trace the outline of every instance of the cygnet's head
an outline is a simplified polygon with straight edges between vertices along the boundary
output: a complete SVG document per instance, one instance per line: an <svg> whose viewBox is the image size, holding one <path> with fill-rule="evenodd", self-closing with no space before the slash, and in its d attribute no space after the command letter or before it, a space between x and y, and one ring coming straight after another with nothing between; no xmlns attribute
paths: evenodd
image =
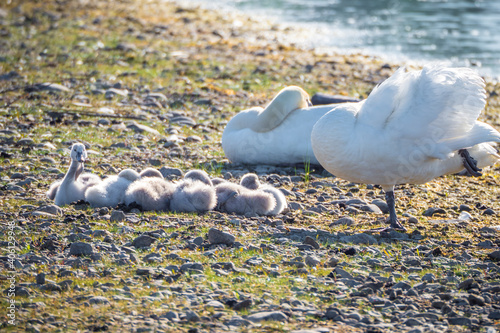
<svg viewBox="0 0 500 333"><path fill-rule="evenodd" d="M213 185L211 180L207 173L203 170L200 170L196 169L190 171L185 174L184 179L190 179L194 180L199 181L207 185L211 186Z"/></svg>
<svg viewBox="0 0 500 333"><path fill-rule="evenodd" d="M72 159L73 160L78 162L81 163L85 162L87 158L87 153L85 147L82 143L76 143L72 146L70 155Z"/></svg>
<svg viewBox="0 0 500 333"><path fill-rule="evenodd" d="M224 206L229 200L234 198L238 196L241 189L239 185L224 181L219 184L215 187L216 191L217 199L217 204L219 209L224 210Z"/></svg>
<svg viewBox="0 0 500 333"><path fill-rule="evenodd" d="M258 189L260 186L261 185L257 175L255 174L249 173L245 175L241 178L240 185L244 186L244 187L249 189L254 190Z"/></svg>
<svg viewBox="0 0 500 333"><path fill-rule="evenodd" d="M132 182L140 178L140 177L139 173L132 169L124 169L117 175L120 177Z"/></svg>
<svg viewBox="0 0 500 333"><path fill-rule="evenodd" d="M151 177L164 178L160 171L157 170L153 168L147 168L143 170L142 170L140 174L141 179L142 178Z"/></svg>

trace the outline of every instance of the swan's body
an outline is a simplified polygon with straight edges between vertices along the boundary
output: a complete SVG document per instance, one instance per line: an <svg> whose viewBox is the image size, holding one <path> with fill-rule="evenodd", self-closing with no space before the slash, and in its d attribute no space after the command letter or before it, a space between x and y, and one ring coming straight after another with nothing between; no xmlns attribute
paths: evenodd
<svg viewBox="0 0 500 333"><path fill-rule="evenodd" d="M70 155L71 157L71 163L67 172L62 181L57 182L50 187L47 193L47 196L54 199L56 205L61 206L68 204L72 202L84 199L86 190L93 185L98 184L101 180L98 176L90 174L81 174L83 170L84 166L83 164L87 157L87 153L84 145L80 143L77 143L72 146Z"/></svg>
<svg viewBox="0 0 500 333"><path fill-rule="evenodd" d="M85 196L85 200L89 202L92 207L114 207L121 203L123 203L125 198L125 193L129 186L135 181L140 178L140 174L131 169L126 169L121 171L118 175L109 176L100 183L87 189Z"/></svg>
<svg viewBox="0 0 500 333"><path fill-rule="evenodd" d="M156 177L146 177L132 183L125 192L124 203L129 205L134 202L141 206L143 210L152 211L150 210L167 211L170 209L170 201L175 190L175 185L172 183L162 178Z"/></svg>
<svg viewBox="0 0 500 333"><path fill-rule="evenodd" d="M281 213L287 206L287 202L286 198L282 192L278 189L268 184L262 184L258 179L257 175L249 173L242 177L241 182L240 180L240 185L247 188L251 190L256 190L265 192L270 194L274 196L275 200L275 204L274 208L267 212L267 215L277 215Z"/></svg>
<svg viewBox="0 0 500 333"><path fill-rule="evenodd" d="M270 211L272 211L276 205L276 200L272 194L257 190L250 190L240 185L228 182L223 182L218 185L215 188L217 196L217 206L218 210L229 213L233 213L241 215L249 214L268 215Z"/></svg>
<svg viewBox="0 0 500 333"><path fill-rule="evenodd" d="M314 153L323 167L336 176L355 182L381 185L386 192L389 206L393 205L393 189L395 185L407 183L416 184L424 183L442 175L461 171L465 166L470 168L471 160L466 160L464 155L466 149L476 161L478 168L493 164L498 158L496 151L488 142L500 142L500 133L487 124L477 121L478 116L485 105L484 81L470 69L462 68L455 69L435 67L425 67L422 71L406 72L401 68L395 74L373 90L369 97L363 102L340 105L320 119L313 128L311 140ZM391 226L397 227L395 212L391 212Z"/></svg>
<svg viewBox="0 0 500 333"><path fill-rule="evenodd" d="M312 151L310 138L313 126L319 119L334 107L334 105L319 106L311 107L308 94L299 87L291 86L279 92L266 108L256 107L242 111L233 117L225 127L222 137L222 146L227 158L235 163L258 164L287 164L306 163L319 164Z"/></svg>

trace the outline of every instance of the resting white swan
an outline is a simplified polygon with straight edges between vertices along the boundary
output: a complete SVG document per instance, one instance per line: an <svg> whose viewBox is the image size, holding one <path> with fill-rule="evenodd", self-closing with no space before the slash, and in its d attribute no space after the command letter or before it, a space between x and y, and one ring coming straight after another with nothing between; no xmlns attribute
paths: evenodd
<svg viewBox="0 0 500 333"><path fill-rule="evenodd" d="M62 181L52 184L47 193L47 195L50 199L54 199L56 205L61 206L68 204L72 202L84 199L86 190L93 185L98 184L101 180L97 175L89 174L81 174L84 167L84 163L87 158L87 153L84 145L80 143L74 143L70 151L71 161L70 166Z"/></svg>
<svg viewBox="0 0 500 333"><path fill-rule="evenodd" d="M131 183L125 193L124 203L129 205L134 202L141 206L143 210L152 211L150 210L167 211L170 209L170 201L175 190L175 185L172 183L162 178L156 177L146 177Z"/></svg>
<svg viewBox="0 0 500 333"><path fill-rule="evenodd" d="M268 184L262 184L258 178L255 174L250 173L243 176L239 184L251 190L258 190L263 191L269 193L273 195L275 199L275 204L274 208L267 213L267 215L277 215L281 213L287 206L287 202L286 198L282 192L278 189Z"/></svg>
<svg viewBox="0 0 500 333"><path fill-rule="evenodd" d="M272 194L257 190L250 190L240 185L229 182L223 182L218 185L215 188L217 196L217 209L220 211L242 215L249 213L251 214L268 215L270 211L272 211L276 205L276 200Z"/></svg>
<svg viewBox="0 0 500 333"><path fill-rule="evenodd" d="M93 207L114 207L121 203L123 203L125 198L125 193L129 186L135 181L140 178L140 174L131 169L124 169L117 175L110 176L106 178L98 184L88 188L85 194L85 200Z"/></svg>
<svg viewBox="0 0 500 333"><path fill-rule="evenodd" d="M499 157L490 142L500 142L500 133L492 127L476 120L485 105L486 94L484 81L470 69L429 66L420 71L406 72L401 68L391 77L374 89L365 102L344 104L337 107L319 120L314 127L312 133L312 147L318 160L324 168L336 176L354 182L382 185L386 193L386 200L389 205L391 228L404 229L397 219L394 200L394 185L404 183L417 184L424 183L442 175L461 171L464 167L473 175L479 176L480 168L493 164Z"/></svg>
<svg viewBox="0 0 500 333"><path fill-rule="evenodd" d="M319 164L312 151L310 138L312 129L316 121L332 109L335 105L311 106L308 95L301 87L291 86L280 91L266 108L256 107L240 112L229 121L224 130L222 137L222 146L227 158L235 163L258 164L287 164L306 163Z"/></svg>

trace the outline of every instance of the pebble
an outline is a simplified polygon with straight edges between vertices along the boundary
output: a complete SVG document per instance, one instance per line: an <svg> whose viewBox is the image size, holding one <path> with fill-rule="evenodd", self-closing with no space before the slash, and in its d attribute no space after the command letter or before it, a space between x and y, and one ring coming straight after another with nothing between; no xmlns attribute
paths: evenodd
<svg viewBox="0 0 500 333"><path fill-rule="evenodd" d="M311 246L316 249L319 249L320 247L319 243L313 238L309 236L306 236L303 243Z"/></svg>
<svg viewBox="0 0 500 333"><path fill-rule="evenodd" d="M260 312L248 315L246 318L250 321L257 323L263 321L278 321L285 322L289 319L288 318L283 312L279 311L263 311L265 312Z"/></svg>
<svg viewBox="0 0 500 333"><path fill-rule="evenodd" d="M127 128L131 129L138 133L142 133L146 132L155 135L160 135L160 134L157 130L145 125L137 123L138 122L132 122L131 124L127 125Z"/></svg>
<svg viewBox="0 0 500 333"><path fill-rule="evenodd" d="M83 242L75 242L71 244L70 248L69 255L82 256L88 256L94 254L94 252L91 244Z"/></svg>
<svg viewBox="0 0 500 333"><path fill-rule="evenodd" d="M39 273L38 275L37 273L36 279L36 283L40 285L46 284L45 283L46 279L45 281L46 274L44 273Z"/></svg>
<svg viewBox="0 0 500 333"><path fill-rule="evenodd" d="M166 178L169 178L169 176L176 176L181 177L183 176L183 172L179 169L177 168L165 167L165 166L159 169L160 173Z"/></svg>
<svg viewBox="0 0 500 333"><path fill-rule="evenodd" d="M187 312L186 310L185 317L186 321L191 322L196 322L201 321L201 319L198 314L193 311L189 310Z"/></svg>
<svg viewBox="0 0 500 333"><path fill-rule="evenodd" d="M232 234L224 232L215 228L210 228L208 232L208 239L211 244L225 244L229 246L230 246L235 242L235 238Z"/></svg>
<svg viewBox="0 0 500 333"><path fill-rule="evenodd" d="M116 210L111 213L110 220L112 222L121 222L125 220L126 218L126 216L124 212L120 210Z"/></svg>
<svg viewBox="0 0 500 333"><path fill-rule="evenodd" d="M45 82L47 83L36 84L36 88L41 91L43 90L47 91L56 92L69 92L72 90L60 84Z"/></svg>
<svg viewBox="0 0 500 333"><path fill-rule="evenodd" d="M355 220L351 217L342 217L336 221L329 226L341 225L344 225L351 226L355 224Z"/></svg>
<svg viewBox="0 0 500 333"><path fill-rule="evenodd" d="M90 298L89 297L88 302L92 305L105 305L110 303L108 299L106 297L102 296L94 296Z"/></svg>
<svg viewBox="0 0 500 333"><path fill-rule="evenodd" d="M251 299L247 299L236 303L232 306L233 310L238 311L242 311L240 310L246 309L252 306L253 302Z"/></svg>
<svg viewBox="0 0 500 333"><path fill-rule="evenodd" d="M132 245L133 246L136 248L143 248L148 247L156 241L156 238L144 234L139 236L133 240Z"/></svg>
<svg viewBox="0 0 500 333"><path fill-rule="evenodd" d="M361 233L360 234L356 234L349 236L344 236L339 239L343 242L355 244L377 245L378 245L378 241L372 236L367 234Z"/></svg>
<svg viewBox="0 0 500 333"><path fill-rule="evenodd" d="M320 265L321 260L320 260L316 257L311 255L307 255L305 258L305 264L311 267L316 267L319 263Z"/></svg>

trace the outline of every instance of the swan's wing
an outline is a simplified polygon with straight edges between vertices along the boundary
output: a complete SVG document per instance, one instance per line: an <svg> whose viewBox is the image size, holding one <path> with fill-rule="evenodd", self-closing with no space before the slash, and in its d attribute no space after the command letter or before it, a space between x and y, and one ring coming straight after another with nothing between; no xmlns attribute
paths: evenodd
<svg viewBox="0 0 500 333"><path fill-rule="evenodd" d="M385 129L394 135L394 139L426 140L426 144L432 143L433 147L429 153L429 157L444 158L456 149L465 148L469 145L492 140L476 121L486 102L485 84L481 77L471 69L465 68L447 68L439 66L427 66L421 71L405 73L400 69L389 79L380 85L368 98L359 113L359 117L365 117L370 113L377 114L370 119L378 126Z"/></svg>

